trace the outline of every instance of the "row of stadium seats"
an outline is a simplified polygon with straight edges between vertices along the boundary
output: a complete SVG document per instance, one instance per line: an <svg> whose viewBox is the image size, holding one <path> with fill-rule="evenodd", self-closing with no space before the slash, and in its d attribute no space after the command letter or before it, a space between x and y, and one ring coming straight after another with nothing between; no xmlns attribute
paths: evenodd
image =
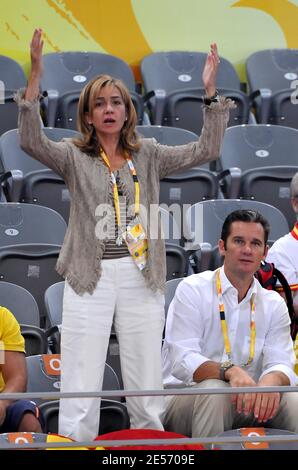
<svg viewBox="0 0 298 470"><path fill-rule="evenodd" d="M204 92L201 76L207 53L186 51L155 52L142 60L140 67L143 83L142 87L136 84L132 71L128 64L116 56L95 52L70 52L50 53L44 55L44 72L41 83L41 90L46 96L42 103L42 115L46 126L76 129L76 113L79 94L84 85L96 75L106 73L123 80L129 90L138 115L138 124L149 124L173 126L187 129L199 134L202 126L202 113L201 108ZM297 49L270 49L256 52L247 58L246 65L248 87L242 85L233 64L222 56L218 74L217 85L221 94L234 99L237 104L237 109L231 111L230 126L251 122L279 124L297 128L297 96L295 82L298 76ZM13 95L18 88L26 85L26 79L22 68L17 62L5 56L0 56L0 69L1 91L4 99L0 108L0 135L7 130L17 127L17 108L13 100ZM248 93L242 90L248 88Z"/></svg>
<svg viewBox="0 0 298 470"><path fill-rule="evenodd" d="M160 190L160 203L169 206L176 204L182 209L185 204L192 205L200 201L219 198L241 198L261 201L273 205L283 212L291 227L294 223L294 216L290 203L290 180L298 170L297 154L298 142L298 130L282 126L259 124L257 125L244 125L227 128L225 134L220 159L216 162L193 168L185 172L168 176L161 181ZM69 217L70 199L68 190L62 178L21 150L17 129L8 131L0 137L0 180L2 184L2 201L33 203L50 207L60 213L67 223ZM172 127L156 126L138 126L137 131L144 137L154 137L159 143L167 145L177 145L189 143L197 139L197 135L187 130ZM55 128L44 128L44 132L50 139L58 141L65 137L71 138L77 134L73 130Z"/></svg>

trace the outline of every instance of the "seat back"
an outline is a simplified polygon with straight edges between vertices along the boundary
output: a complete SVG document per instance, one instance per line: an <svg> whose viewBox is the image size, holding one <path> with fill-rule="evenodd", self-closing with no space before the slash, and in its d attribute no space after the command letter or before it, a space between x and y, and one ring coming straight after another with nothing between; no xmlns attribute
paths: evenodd
<svg viewBox="0 0 298 470"><path fill-rule="evenodd" d="M4 247L0 247L0 280L16 284L21 286L28 290L34 297L38 305L40 314L41 326L45 327L46 310L44 304L44 293L48 286L63 279L57 272L55 268L61 245L39 244L20 244Z"/></svg>
<svg viewBox="0 0 298 470"><path fill-rule="evenodd" d="M47 104L46 108L48 125L53 126L74 128L74 119L76 123L76 113L72 109L76 109L78 96L80 92L87 83L96 76L102 74L108 74L123 81L135 99L139 104L135 81L133 73L129 65L121 59L115 56L108 54L96 52L87 52L68 51L64 52L45 54L43 58L44 64L44 72L41 81L42 89L48 92ZM63 105L64 98L69 101ZM69 114L64 114L67 109Z"/></svg>
<svg viewBox="0 0 298 470"><path fill-rule="evenodd" d="M115 78L120 79L125 83L129 90L135 91L135 81L133 73L131 69L127 63L121 59L115 56L109 54L97 52L67 51L55 53L48 53L43 55L44 72L41 81L42 90L57 90L60 96L70 91L76 91L83 88L89 80L93 79L97 75L104 74L108 74Z"/></svg>
<svg viewBox="0 0 298 470"><path fill-rule="evenodd" d="M166 249L166 265L167 271L166 278L167 280L179 278L187 276L189 272L189 258L184 248L175 244L166 243L165 247Z"/></svg>
<svg viewBox="0 0 298 470"><path fill-rule="evenodd" d="M32 203L48 206L56 210L68 221L70 200L69 193L62 178L44 165L31 157L21 149L18 129L14 129L1 136L0 141L0 153L4 171L21 170L22 174L22 178L20 184L20 188L16 192L16 182L13 175L12 181L5 185L9 201ZM42 129L48 138L57 142L64 138L72 138L78 135L76 132L67 129L46 128Z"/></svg>
<svg viewBox="0 0 298 470"><path fill-rule="evenodd" d="M63 95L60 100L57 111L57 118L55 122L55 125L60 128L65 128L75 130L77 129L77 112L80 95L81 91L73 91ZM140 95L130 90L130 96L136 112L137 116L137 123L142 125L144 108L143 101Z"/></svg>
<svg viewBox="0 0 298 470"><path fill-rule="evenodd" d="M0 150L1 158L5 171L16 169L21 170L25 176L33 172L36 172L42 170L49 170L46 166L34 159L21 149L20 144L20 138L18 130L15 128L2 135L0 139ZM76 138L79 134L73 130L48 127L44 127L43 131L47 137L51 140L58 142L65 138Z"/></svg>
<svg viewBox="0 0 298 470"><path fill-rule="evenodd" d="M48 352L48 344L47 337L45 331L37 326L33 325L20 324L21 333L24 338L25 342L25 348L26 356L32 356L36 355L45 354Z"/></svg>
<svg viewBox="0 0 298 470"><path fill-rule="evenodd" d="M28 375L27 392L60 392L60 383L61 363L60 354L40 354L42 355L37 355L26 357ZM115 372L107 363L105 366L103 384L103 390L120 390L119 381ZM40 399L33 400L38 404L45 400ZM118 400L117 396L114 400Z"/></svg>
<svg viewBox="0 0 298 470"><path fill-rule="evenodd" d="M174 92L179 92L183 90L187 97L187 89L192 90L201 89L203 94L204 85L201 77L207 54L202 52L182 51L170 51L166 52L156 52L145 57L141 63L141 70L142 78L144 83L145 93L154 92L154 97L148 101L148 106L152 113L152 122L155 124L171 125L188 128L189 130L193 130L193 128L183 126L180 121L170 124L169 120L165 122L163 119L168 95ZM240 81L236 71L232 64L226 58L221 58L221 62L218 71L217 82L217 86L222 89L228 89L240 92ZM200 128L199 125L195 131L199 132Z"/></svg>
<svg viewBox="0 0 298 470"><path fill-rule="evenodd" d="M101 399L100 416L99 435L103 434L107 432L111 432L124 429L128 429L130 427L130 423L127 409L125 404L114 400ZM40 404L40 409L43 415L45 422L45 431L48 433L58 433L59 401L55 400L53 401L47 402Z"/></svg>
<svg viewBox="0 0 298 470"><path fill-rule="evenodd" d="M8 246L10 245L40 243L60 245L63 241L66 231L67 226L65 221L60 214L50 208L33 204L13 203L0 203L0 247Z"/></svg>
<svg viewBox="0 0 298 470"><path fill-rule="evenodd" d="M136 129L141 137L148 138L156 138L157 142L163 145L173 146L176 145L183 145L188 143L197 141L199 136L195 133L178 127L171 127L156 125L143 125L141 126L137 126Z"/></svg>
<svg viewBox="0 0 298 470"><path fill-rule="evenodd" d="M182 227L179 223L180 217L177 221L173 214L166 209L161 206L160 205L159 210L161 223L162 233L166 243L172 244L180 246L180 242L182 238Z"/></svg>
<svg viewBox="0 0 298 470"><path fill-rule="evenodd" d="M62 322L63 299L64 287L64 281L62 281L49 286L45 292L45 305L47 313L48 322L50 327L60 325Z"/></svg>
<svg viewBox="0 0 298 470"><path fill-rule="evenodd" d="M200 134L204 123L203 114L203 107L205 90L202 88L189 89L185 88L171 93L167 96L163 115L162 124L168 126L178 126L198 134ZM249 101L247 96L242 92L237 90L223 89L218 89L220 95L231 99L235 102L236 107L230 109L228 126L233 126L248 123L249 117Z"/></svg>
<svg viewBox="0 0 298 470"><path fill-rule="evenodd" d="M291 204L290 186L292 178L298 170L298 165L296 166L280 166L264 167L247 171L242 175L240 193L241 197L245 199L251 199L264 202L272 205L279 209L285 216L291 228L296 222L296 216L293 211Z"/></svg>
<svg viewBox="0 0 298 470"><path fill-rule="evenodd" d="M278 49L271 49L261 50L253 53L247 58L246 67L248 82L251 92L256 90L265 88L273 92L283 89L289 88L292 81L298 78L298 49L282 48Z"/></svg>
<svg viewBox="0 0 298 470"><path fill-rule="evenodd" d="M175 278L177 279L172 279L167 281L166 283L165 290L165 314L167 317L169 306L174 297L176 290L179 284L183 279L184 278Z"/></svg>
<svg viewBox="0 0 298 470"><path fill-rule="evenodd" d="M20 64L11 58L0 54L0 87L1 85L0 93L3 100L1 98L0 115L0 135L9 130L17 127L18 119L18 108L13 98L15 92L20 88L26 86L26 76Z"/></svg>
<svg viewBox="0 0 298 470"><path fill-rule="evenodd" d="M297 165L298 130L292 128L275 125L269 125L261 124L255 125L243 125L228 128L225 133L221 153L220 161L221 169L224 170L234 167L238 167L243 171L267 166L288 165Z"/></svg>
<svg viewBox="0 0 298 470"><path fill-rule="evenodd" d="M218 192L218 182L216 177L212 172L205 169L190 169L192 170L187 170L182 173L170 175L161 180L160 187L160 204L165 204L169 207L173 204L178 204L182 209L185 204L191 205L202 200L217 198Z"/></svg>
<svg viewBox="0 0 298 470"><path fill-rule="evenodd" d="M191 88L202 88L204 84L201 78L205 63L207 54L203 52L183 51L170 51L166 52L156 52L144 57L141 63L141 72L146 92L153 90L163 89L168 94L173 91L188 87ZM240 89L240 81L234 66L226 59L221 57L218 71L217 84L220 88Z"/></svg>
<svg viewBox="0 0 298 470"><path fill-rule="evenodd" d="M270 123L281 124L297 128L298 126L297 122L298 112L297 108L291 100L292 91L291 87L293 81L297 80L298 76L298 49L282 48L284 49L269 49L258 51L250 55L246 62L246 70L249 88L251 93L254 93L260 89L260 96L257 96L254 101L258 123ZM287 106L281 106L280 93L282 91L287 102Z"/></svg>
<svg viewBox="0 0 298 470"><path fill-rule="evenodd" d="M40 326L40 318L38 306L34 298L31 293L22 287L11 283L0 281L0 300L1 306L5 307L11 311L19 323L21 323L29 325Z"/></svg>
<svg viewBox="0 0 298 470"><path fill-rule="evenodd" d="M203 242L209 242L213 248L217 245L221 235L221 231L224 220L232 211L246 209L259 211L268 221L270 225L270 230L269 239L274 241L289 232L289 226L285 217L281 211L271 205L256 200L224 199L219 200L203 201L192 206L186 213L185 220L186 234L188 238L199 244Z"/></svg>

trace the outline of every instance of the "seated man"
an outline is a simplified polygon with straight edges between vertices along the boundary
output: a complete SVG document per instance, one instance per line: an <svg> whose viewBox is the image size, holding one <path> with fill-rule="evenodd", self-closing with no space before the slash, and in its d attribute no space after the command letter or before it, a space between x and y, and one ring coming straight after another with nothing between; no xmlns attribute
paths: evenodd
<svg viewBox="0 0 298 470"><path fill-rule="evenodd" d="M275 386L296 385L296 376L293 369L295 359L290 332L290 320L286 304L278 293L263 289L253 275L266 255L269 224L257 211L239 210L231 213L224 222L219 247L220 254L224 257L224 265L216 271L208 271L187 277L179 285L169 309L163 350L164 380L165 386L208 388L254 386ZM264 393L255 393L192 395L168 396L164 423L165 429L194 437L210 437L234 428L253 426L265 426L298 432L298 393Z"/></svg>
<svg viewBox="0 0 298 470"><path fill-rule="evenodd" d="M296 316L298 315L298 221L294 226L291 232L282 237L275 242L269 250L266 259L266 261L274 263L275 267L282 272L285 277L286 278L292 292L294 308ZM295 214L298 215L298 171L292 179L290 188L291 194L291 203Z"/></svg>
<svg viewBox="0 0 298 470"><path fill-rule="evenodd" d="M24 339L21 334L19 324L11 312L4 307L0 307L0 392L5 393L26 392L27 375L24 344ZM6 400L0 400L0 433L11 432L42 432L38 408L33 402L25 400L10 401Z"/></svg>

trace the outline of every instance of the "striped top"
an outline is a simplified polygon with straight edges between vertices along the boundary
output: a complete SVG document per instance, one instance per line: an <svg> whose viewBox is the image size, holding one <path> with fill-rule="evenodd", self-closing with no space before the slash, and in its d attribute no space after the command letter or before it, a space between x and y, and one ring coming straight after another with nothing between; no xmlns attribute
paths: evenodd
<svg viewBox="0 0 298 470"><path fill-rule="evenodd" d="M116 245L116 240L118 236L118 230L116 214L115 206L113 203L114 214L114 218L112 223L109 229L109 237L107 242L105 245L105 250L103 254L103 259L113 259L125 257L130 255L126 244L124 240L120 246ZM127 201L123 200L123 192L120 186L119 176L117 176L116 179L118 190L120 210L121 222L125 221L125 226L129 225L127 224L134 218L131 216L127 216ZM115 171L115 175L119 174Z"/></svg>

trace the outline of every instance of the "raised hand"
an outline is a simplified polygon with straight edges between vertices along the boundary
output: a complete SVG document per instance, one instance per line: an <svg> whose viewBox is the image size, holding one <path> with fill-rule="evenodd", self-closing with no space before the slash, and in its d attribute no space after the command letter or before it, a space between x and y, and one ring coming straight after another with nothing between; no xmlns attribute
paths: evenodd
<svg viewBox="0 0 298 470"><path fill-rule="evenodd" d="M43 69L42 60L42 50L43 48L42 31L40 28L34 30L32 39L30 45L31 67L31 71L29 76L27 88L25 92L25 100L32 100L36 99L39 95L39 84Z"/></svg>
<svg viewBox="0 0 298 470"><path fill-rule="evenodd" d="M42 29L38 28L34 30L33 36L30 45L31 67L31 73L35 73L39 75L39 78L42 74L42 51L44 42L42 39Z"/></svg>
<svg viewBox="0 0 298 470"><path fill-rule="evenodd" d="M208 53L204 68L202 75L202 78L207 96L210 97L214 95L216 91L216 82L218 66L220 62L216 43L212 43L210 47L210 52Z"/></svg>

